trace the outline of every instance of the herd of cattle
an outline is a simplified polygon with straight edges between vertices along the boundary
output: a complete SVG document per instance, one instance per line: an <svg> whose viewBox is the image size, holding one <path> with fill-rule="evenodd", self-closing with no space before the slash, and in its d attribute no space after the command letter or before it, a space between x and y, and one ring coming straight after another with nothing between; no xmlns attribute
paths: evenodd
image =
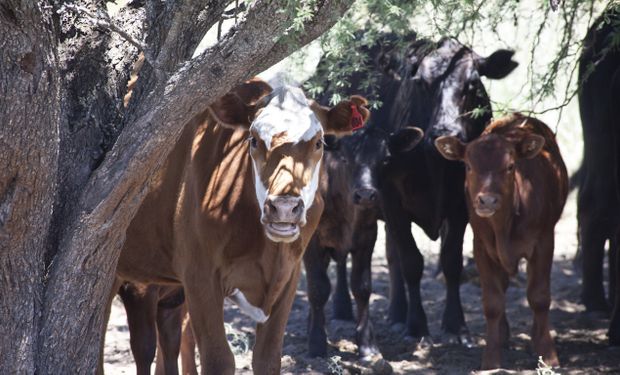
<svg viewBox="0 0 620 375"><path fill-rule="evenodd" d="M327 355L324 307L332 290L326 270L332 258L337 264L337 283L333 294L334 318L353 319L346 266L347 256L352 255L350 286L357 310L356 340L361 358L379 355L369 311L371 288L371 261L379 218L386 223L386 249L390 272L389 321L406 325L408 335L420 338L430 335L419 289L425 262L410 231L412 221L433 240L441 238L440 267L446 279L446 304L440 327L453 342L467 343L470 339L461 304L459 287L463 261L462 251L465 228L470 222L474 235L474 257L481 281L483 309L487 324L482 369L501 367L501 349L510 336L505 309L505 293L510 277L517 273L519 259L526 258L528 269L527 298L533 312L532 347L549 365L560 365L549 330L550 276L554 246L554 227L560 216L568 194L568 175L552 131L537 119L517 114L493 120L490 101L480 77L504 79L517 65L510 50L498 50L485 58L450 37L434 42L408 37L406 46L388 33L364 52L381 75L377 90L383 106L371 112L366 107L361 72L351 77L349 97L331 108L325 105L333 90L326 84L324 97L308 100L301 89L289 86L273 87L257 78L236 87L189 123L153 182L151 190L128 229L107 311L117 290L126 306L133 353L139 374L149 373L158 346L158 365L168 373L177 373L177 358L183 341L184 366L193 367L193 343L198 347L203 374L233 374L235 366L224 328L223 302L227 299L257 322L252 368L256 374L279 374L283 336L304 261L309 304L308 351L313 356ZM583 302L588 310L608 312L614 301L620 301L620 268L615 251L610 251L610 296L605 296L602 273L605 240L615 249L620 222L620 127L614 124L620 116L620 51L605 48L613 24L599 19L587 35L580 63L583 83L580 95L585 151L579 182L578 216L583 257ZM620 344L620 309L616 303L609 332L610 344ZM606 16L620 18L618 11Z"/></svg>

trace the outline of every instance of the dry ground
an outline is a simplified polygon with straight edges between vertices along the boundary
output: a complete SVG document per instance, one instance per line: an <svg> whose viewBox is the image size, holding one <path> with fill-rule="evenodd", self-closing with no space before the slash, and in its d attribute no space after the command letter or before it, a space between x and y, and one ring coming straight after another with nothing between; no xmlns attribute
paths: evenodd
<svg viewBox="0 0 620 375"><path fill-rule="evenodd" d="M461 290L466 317L475 345L471 348L440 343L440 320L445 298L444 286L440 278L432 278L437 263L438 243L429 241L422 233L414 228L414 234L427 260L422 290L424 304L435 344L428 348L420 349L417 344L399 332L391 329L386 319L388 282L387 266L384 250L383 224L373 258L373 293L371 301L371 312L381 351L395 374L462 374L475 373L479 366L484 334L484 321L481 309L480 290L474 279L462 285ZM562 219L556 229L556 249L553 269L551 318L557 347L562 365L556 372L566 374L620 373L620 348L606 347L606 333L607 319L596 319L586 316L578 302L580 287L580 276L573 270L572 259L576 246L575 193L570 196ZM330 342L329 359L311 359L306 354L307 304L305 278L302 277L289 321L283 347L282 371L288 374L334 373L372 373L371 368L360 365L355 354L354 323L343 321L331 321L327 328ZM525 298L525 276L523 272L512 282L507 295L508 318L511 326L511 346L504 353L503 363L506 370L500 373L536 373L537 357L528 349L531 314ZM129 346L128 332L123 308L119 301L115 301L107 335L105 351L105 369L108 374L135 373ZM253 324L233 307L227 307L226 319L230 324L230 338L235 348L238 373L250 373L251 350L247 348L253 339ZM471 235L468 231L465 241L465 256L471 256ZM332 303L328 303L326 314L330 316Z"/></svg>

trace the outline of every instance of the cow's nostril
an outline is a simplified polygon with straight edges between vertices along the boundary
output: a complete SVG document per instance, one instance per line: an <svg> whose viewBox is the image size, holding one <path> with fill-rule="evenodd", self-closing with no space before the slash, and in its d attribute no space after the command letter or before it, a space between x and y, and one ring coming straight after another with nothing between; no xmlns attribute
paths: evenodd
<svg viewBox="0 0 620 375"><path fill-rule="evenodd" d="M375 189L369 188L362 188L364 189L359 189L354 192L353 196L353 200L355 204L374 202L377 198L378 197L377 192Z"/></svg>
<svg viewBox="0 0 620 375"><path fill-rule="evenodd" d="M485 206L496 205L498 199L496 196L492 195L480 195L478 198L478 200L480 204Z"/></svg>
<svg viewBox="0 0 620 375"><path fill-rule="evenodd" d="M300 213L300 212L302 208L302 201L300 201L294 208L293 206L292 213L296 215L296 214Z"/></svg>
<svg viewBox="0 0 620 375"><path fill-rule="evenodd" d="M355 192L353 197L354 201L354 203L359 203L359 202L361 198L359 193L357 192Z"/></svg>

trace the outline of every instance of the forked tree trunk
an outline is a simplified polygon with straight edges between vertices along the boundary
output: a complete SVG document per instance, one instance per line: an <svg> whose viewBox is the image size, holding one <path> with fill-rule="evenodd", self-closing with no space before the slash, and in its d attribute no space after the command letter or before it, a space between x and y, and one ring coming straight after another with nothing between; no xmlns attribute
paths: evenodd
<svg viewBox="0 0 620 375"><path fill-rule="evenodd" d="M104 308L127 227L148 190L148 179L164 161L187 122L233 86L272 65L315 38L334 23L350 5L352 0L318 0L315 17L307 22L303 34L291 37L283 36L292 19L291 15L277 10L288 1L258 0L251 3L244 20L217 44L195 59L190 57L202 35L219 19L229 0L180 0L135 2L119 16L118 22L138 40L146 40L147 60L130 106L125 110L122 100L130 66L138 52L134 46L104 29L95 29L78 17L66 12L57 15L58 5L14 0L0 3L0 373L92 373L97 364ZM104 0L87 0L78 2L92 11L103 8Z"/></svg>

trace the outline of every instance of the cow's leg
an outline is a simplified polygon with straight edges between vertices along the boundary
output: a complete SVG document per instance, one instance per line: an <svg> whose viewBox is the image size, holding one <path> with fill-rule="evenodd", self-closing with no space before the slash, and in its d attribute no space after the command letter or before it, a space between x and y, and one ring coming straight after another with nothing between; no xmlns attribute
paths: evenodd
<svg viewBox="0 0 620 375"><path fill-rule="evenodd" d="M398 250L394 241L388 231L386 226L386 256L388 264L390 281L389 290L389 299L388 318L391 324L395 325L400 324L405 324L407 317L407 299L404 279L402 275L399 255L398 254Z"/></svg>
<svg viewBox="0 0 620 375"><path fill-rule="evenodd" d="M372 290L372 283L371 264L374 245L377 233L377 225L375 221L370 226L362 228L356 231L355 237L361 239L355 243L352 252L352 261L351 284L352 292L354 296L357 308L357 317L356 340L361 358L368 359L379 353L375 340L374 332L372 324L370 320L369 301Z"/></svg>
<svg viewBox="0 0 620 375"><path fill-rule="evenodd" d="M333 318L341 320L353 320L353 315L351 298L349 292L349 287L347 279L347 254L343 254L344 256L337 257L337 280L334 292L332 296L333 310Z"/></svg>
<svg viewBox="0 0 620 375"><path fill-rule="evenodd" d="M302 265L298 264L280 297L273 306L268 319L264 324L258 324L256 331L256 339L253 352L252 365L254 374L261 375L273 375L280 374L282 350L282 346L285 330L289 315L294 299L301 266Z"/></svg>
<svg viewBox="0 0 620 375"><path fill-rule="evenodd" d="M421 301L420 284L424 266L424 259L418 248L412 235L409 220L403 216L400 219L388 224L388 230L395 242L397 248L400 261L401 272L407 285L408 295L407 328L408 334L414 337L422 338L429 335L427 320Z"/></svg>
<svg viewBox="0 0 620 375"><path fill-rule="evenodd" d="M618 252L618 234L617 233L610 242L610 246L608 258L609 272L609 288L608 297L609 303L612 308L615 306L616 300L616 288L617 270L615 266L617 264Z"/></svg>
<svg viewBox="0 0 620 375"><path fill-rule="evenodd" d="M134 284L127 284L119 289L119 294L123 302L126 313L130 336L130 345L136 366L136 373L146 375L150 374L150 368L155 356L157 343L156 316L157 312L158 290L158 286L152 285L148 286L145 291L139 291Z"/></svg>
<svg viewBox="0 0 620 375"><path fill-rule="evenodd" d="M309 355L313 357L327 355L327 337L325 329L325 320L324 307L330 295L331 285L327 273L327 268L330 261L330 257L326 249L320 246L318 239L315 235L311 240L304 255L303 260L306 272L308 296L310 306L308 322L308 347Z"/></svg>
<svg viewBox="0 0 620 375"><path fill-rule="evenodd" d="M181 343L181 328L183 316L182 306L174 307L159 307L157 314L158 342L158 351L156 367L156 375L162 374L169 375L174 375L178 374L178 359Z"/></svg>
<svg viewBox="0 0 620 375"><path fill-rule="evenodd" d="M502 269L500 265L492 260L488 255L482 241L474 238L474 257L479 271L482 290L482 299L483 307L486 323L486 346L483 351L482 362L481 366L483 370L499 368L501 363L501 348L507 344L509 333L509 329L505 314L505 291L508 285L508 275Z"/></svg>
<svg viewBox="0 0 620 375"><path fill-rule="evenodd" d="M543 357L544 362L548 365L556 367L560 365L553 340L550 334L549 317L550 295L550 283L551 269L553 260L554 238L554 234L552 230L546 237L541 239L535 246L532 256L528 261L528 277L527 296L530 307L533 310L534 318L532 329L532 340L534 349L538 355Z"/></svg>
<svg viewBox="0 0 620 375"><path fill-rule="evenodd" d="M102 329L100 343L99 361L97 371L97 375L104 375L104 361L105 339L106 333L112 305L114 297L116 296L123 281L116 276L109 294L104 315L104 324L102 325Z"/></svg>
<svg viewBox="0 0 620 375"><path fill-rule="evenodd" d="M460 296L460 282L463 265L463 258L462 253L463 239L467 223L466 210L464 206L462 211L458 211L447 219L444 223L440 254L440 261L442 270L446 280L446 304L442 321L442 329L451 342L455 337L458 342L464 344L470 344L471 340L469 336L463 313Z"/></svg>
<svg viewBox="0 0 620 375"><path fill-rule="evenodd" d="M609 344L613 346L620 346L620 255L617 247L620 242L619 239L620 231L616 233L615 240L615 253L613 259L610 255L609 271L610 269L610 302L612 302L612 313L608 332ZM613 286L613 299L611 296L611 290Z"/></svg>
<svg viewBox="0 0 620 375"><path fill-rule="evenodd" d="M609 236L607 228L608 224L599 220L598 215L580 206L578 216L583 256L582 265L582 288L581 299L587 311L594 312L609 312L609 306L605 296L605 292L603 284L603 275L604 245Z"/></svg>
<svg viewBox="0 0 620 375"><path fill-rule="evenodd" d="M195 360L195 342L193 332L191 325L191 320L187 311L187 305L184 304L182 313L183 319L182 328L181 351L182 375L197 375L197 368Z"/></svg>
<svg viewBox="0 0 620 375"><path fill-rule="evenodd" d="M202 374L213 374L232 375L235 371L235 365L234 356L227 341L224 323L223 305L224 297L222 293L222 289L215 280L205 280L203 273L216 277L215 272L206 272L207 267L202 267L198 264L190 269L202 273L198 275L186 275L184 283L185 296L191 318L194 335L199 350Z"/></svg>

